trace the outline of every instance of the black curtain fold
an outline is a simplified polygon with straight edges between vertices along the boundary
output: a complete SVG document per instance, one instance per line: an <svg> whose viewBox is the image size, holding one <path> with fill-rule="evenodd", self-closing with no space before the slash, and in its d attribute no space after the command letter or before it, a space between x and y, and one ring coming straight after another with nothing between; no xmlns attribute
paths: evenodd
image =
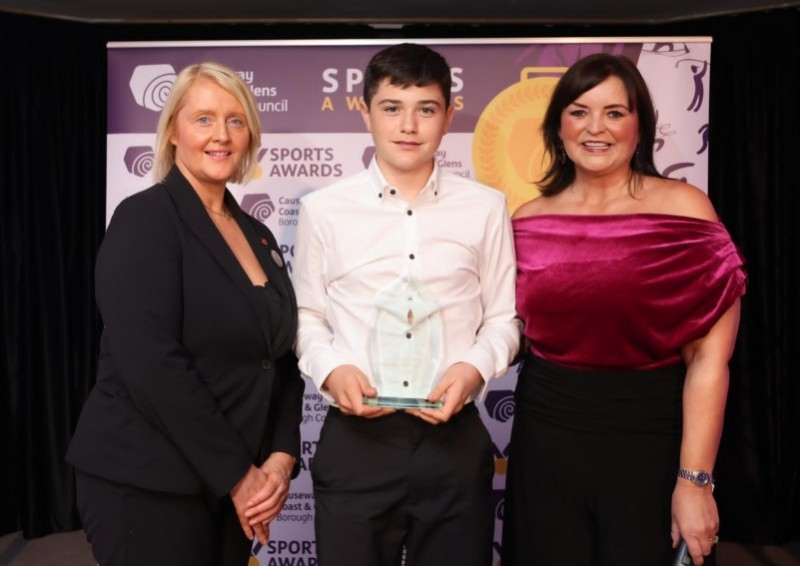
<svg viewBox="0 0 800 566"><path fill-rule="evenodd" d="M405 37L603 37L712 35L709 195L748 262L749 286L743 303L741 332L731 365L731 388L717 470L723 539L749 543L780 543L800 538L800 389L796 352L799 348L796 251L800 244L797 169L800 146L798 110L800 93L800 10L791 8L664 25L621 26L515 25L413 25L390 31L357 25L91 25L0 13L0 43L10 70L0 80L0 330L0 439L4 465L0 465L0 534L21 530L27 538L78 528L72 473L63 458L83 403L93 383L101 324L94 305L93 263L105 226L105 181L106 42L139 40L336 38Z"/></svg>
<svg viewBox="0 0 800 566"><path fill-rule="evenodd" d="M0 87L2 147L0 151L0 213L7 211L0 232L0 249L2 254L3 406L9 408L4 419L3 443L8 449L2 484L3 504L0 522L5 532L21 528L28 537L80 527L73 503L73 479L62 458L89 387L96 363L99 324L94 303L93 260L104 229L105 99L105 55L103 43L89 37L84 26L0 15L2 49L11 72L6 72Z"/></svg>
<svg viewBox="0 0 800 566"><path fill-rule="evenodd" d="M800 343L797 262L800 239L800 199L797 172L800 138L796 133L800 122L800 19L798 9L729 17L726 26L715 35L712 47L710 196L748 262L749 286L743 304L740 335L731 365L731 386L724 433L718 461L720 486L717 498L723 522L722 535L739 541L774 542L800 539L800 369L797 354Z"/></svg>

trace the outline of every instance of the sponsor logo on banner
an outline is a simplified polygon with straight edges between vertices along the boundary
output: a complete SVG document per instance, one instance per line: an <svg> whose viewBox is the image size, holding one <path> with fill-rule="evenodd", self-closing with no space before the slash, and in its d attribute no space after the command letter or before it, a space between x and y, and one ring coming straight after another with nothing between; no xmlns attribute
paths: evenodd
<svg viewBox="0 0 800 566"><path fill-rule="evenodd" d="M138 177L144 177L150 173L154 164L154 149L150 146L134 146L127 149L123 159L128 172Z"/></svg>
<svg viewBox="0 0 800 566"><path fill-rule="evenodd" d="M260 221L264 224L277 210L277 224L280 226L296 226L299 213L300 197L296 197L278 196L277 201L278 205L273 201L269 194L265 193L259 194L248 194L243 197L240 205L244 211ZM287 250L280 250L285 254ZM293 256L293 245L291 250Z"/></svg>
<svg viewBox="0 0 800 566"><path fill-rule="evenodd" d="M177 77L174 68L168 64L160 64L158 65L140 65L135 68L129 83L131 91L137 104L155 112L160 112Z"/></svg>
<svg viewBox="0 0 800 566"><path fill-rule="evenodd" d="M515 411L515 405L513 391L507 390L494 390L487 393L485 400L485 406L488 416L497 421L504 423L512 419Z"/></svg>
<svg viewBox="0 0 800 566"><path fill-rule="evenodd" d="M247 213L263 223L269 218L276 208L269 194L250 194L244 195L240 204L241 208Z"/></svg>

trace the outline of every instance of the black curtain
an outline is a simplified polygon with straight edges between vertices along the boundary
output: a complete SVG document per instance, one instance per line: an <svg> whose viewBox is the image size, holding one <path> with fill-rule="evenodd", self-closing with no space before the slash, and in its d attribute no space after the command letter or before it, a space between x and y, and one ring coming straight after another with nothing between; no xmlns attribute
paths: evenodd
<svg viewBox="0 0 800 566"><path fill-rule="evenodd" d="M1 505L0 524L3 533L22 529L27 537L80 527L73 503L73 481L63 457L82 404L93 381L96 362L99 325L94 303L93 260L104 229L105 77L104 45L87 37L84 26L0 15L0 49L6 56L0 88L0 241L2 341L1 345L3 452L0 474Z"/></svg>
<svg viewBox="0 0 800 566"><path fill-rule="evenodd" d="M800 137L796 132L800 126L800 11L793 9L728 18L712 43L710 196L748 262L749 286L743 305L739 338L731 365L731 385L724 433L718 461L719 490L717 499L723 521L721 535L737 541L774 542L800 539L800 365L797 354L800 349L800 309L797 262L800 245L800 198L797 173Z"/></svg>
<svg viewBox="0 0 800 566"><path fill-rule="evenodd" d="M101 324L94 306L93 263L105 225L105 151L106 41L136 40L338 38L401 37L712 36L709 195L747 259L750 277L738 343L731 365L731 389L717 472L723 538L740 542L777 543L800 539L800 392L795 348L799 350L797 293L800 281L791 262L800 244L798 189L794 176L800 148L798 109L800 98L800 10L789 8L664 25L617 26L415 25L386 31L358 25L89 25L0 13L0 45L12 70L0 79L0 318L2 337L0 341L0 417L4 466L0 464L0 534L20 530L27 538L78 528L71 471L62 460L81 407L93 383Z"/></svg>

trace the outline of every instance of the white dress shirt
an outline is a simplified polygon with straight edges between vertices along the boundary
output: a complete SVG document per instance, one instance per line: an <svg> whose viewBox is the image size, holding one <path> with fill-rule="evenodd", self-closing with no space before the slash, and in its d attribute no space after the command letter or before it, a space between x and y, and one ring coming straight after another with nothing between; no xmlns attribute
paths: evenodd
<svg viewBox="0 0 800 566"><path fill-rule="evenodd" d="M469 362L479 371L485 382L505 373L519 346L519 327L515 315L515 259L511 226L503 193L435 167L427 184L411 204L397 190L387 184L374 158L369 169L302 197L295 246L296 261L293 276L299 311L299 327L296 347L300 370L311 378L328 400L332 398L320 388L333 369L346 364L356 365L375 386L370 357L380 298L405 287L421 288L427 300L426 318L433 310L438 332L445 337L439 346L441 361L439 374L457 362ZM433 327L429 325L417 328L430 333Z"/></svg>

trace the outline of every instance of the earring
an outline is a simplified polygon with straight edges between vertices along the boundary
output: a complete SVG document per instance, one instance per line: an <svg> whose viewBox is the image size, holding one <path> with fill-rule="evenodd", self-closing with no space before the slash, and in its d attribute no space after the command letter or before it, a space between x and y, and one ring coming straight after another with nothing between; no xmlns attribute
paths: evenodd
<svg viewBox="0 0 800 566"><path fill-rule="evenodd" d="M558 160L561 165L565 165L567 160L567 156L562 142L558 142L557 147Z"/></svg>
<svg viewBox="0 0 800 566"><path fill-rule="evenodd" d="M633 158L633 169L636 173L640 171L642 167L640 157L640 147L641 146L637 145Z"/></svg>

